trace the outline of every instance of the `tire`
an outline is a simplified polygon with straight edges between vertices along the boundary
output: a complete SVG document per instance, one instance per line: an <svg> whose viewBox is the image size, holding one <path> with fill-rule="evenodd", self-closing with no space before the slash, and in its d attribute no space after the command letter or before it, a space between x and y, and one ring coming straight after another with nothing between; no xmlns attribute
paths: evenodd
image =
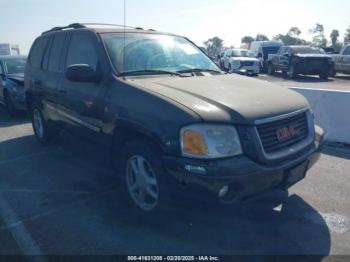
<svg viewBox="0 0 350 262"><path fill-rule="evenodd" d="M30 109L30 112L33 130L37 140L43 145L46 145L50 143L53 139L53 138L57 136L57 130L53 128L53 127L49 125L43 116L41 109L37 104L33 104Z"/></svg>
<svg viewBox="0 0 350 262"><path fill-rule="evenodd" d="M122 181L122 186L121 191L123 204L128 212L134 213L139 216L156 216L162 214L169 203L169 198L168 194L169 190L169 178L162 165L160 159L160 154L153 145L143 140L137 140L126 144L121 151L120 158L119 174Z"/></svg>
<svg viewBox="0 0 350 262"><path fill-rule="evenodd" d="M230 73L232 73L232 68L231 64L229 64L228 71Z"/></svg>
<svg viewBox="0 0 350 262"><path fill-rule="evenodd" d="M275 70L272 63L269 63L268 66L268 70L267 71L268 75L273 75L275 72Z"/></svg>
<svg viewBox="0 0 350 262"><path fill-rule="evenodd" d="M293 65L291 65L288 70L287 74L290 79L294 79L296 76L295 70L295 66Z"/></svg>
<svg viewBox="0 0 350 262"><path fill-rule="evenodd" d="M323 80L328 80L329 75L327 74L329 73L323 72L319 74L319 78Z"/></svg>
<svg viewBox="0 0 350 262"><path fill-rule="evenodd" d="M17 112L17 111L10 96L6 91L4 94L4 99L6 110L10 116L14 116Z"/></svg>

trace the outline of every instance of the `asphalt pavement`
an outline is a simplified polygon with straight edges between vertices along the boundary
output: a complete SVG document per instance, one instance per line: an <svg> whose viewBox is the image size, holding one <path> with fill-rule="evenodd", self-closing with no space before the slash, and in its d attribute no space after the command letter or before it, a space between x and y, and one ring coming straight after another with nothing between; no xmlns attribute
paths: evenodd
<svg viewBox="0 0 350 262"><path fill-rule="evenodd" d="M111 164L111 159L108 153L95 146L87 144L64 132L52 145L44 147L38 144L35 139L29 119L23 114L10 119L0 107L0 255L9 254L54 255L90 255L137 254L141 255L178 254L220 255L229 254L310 254L317 255L321 258L330 254L350 254L350 148L327 146L324 150L321 159L309 172L307 178L292 188L283 205L273 208L265 203L273 203L273 196L255 200L240 206L214 205L200 196L195 199L185 199L171 204L164 215L154 220L130 216L119 199L120 183Z"/></svg>

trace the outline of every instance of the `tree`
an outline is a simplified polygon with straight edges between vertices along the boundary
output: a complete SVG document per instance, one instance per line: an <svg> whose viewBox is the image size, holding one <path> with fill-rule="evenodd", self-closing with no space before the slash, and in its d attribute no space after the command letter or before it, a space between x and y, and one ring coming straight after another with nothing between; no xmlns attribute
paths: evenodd
<svg viewBox="0 0 350 262"><path fill-rule="evenodd" d="M285 45L306 45L307 43L308 42L298 37L301 33L301 30L297 27L291 27L285 35L283 34L279 34L273 37L274 40L278 40L282 41Z"/></svg>
<svg viewBox="0 0 350 262"><path fill-rule="evenodd" d="M257 34L256 38L254 39L257 41L268 41L269 39L266 35L262 34Z"/></svg>
<svg viewBox="0 0 350 262"><path fill-rule="evenodd" d="M241 39L241 43L246 44L252 44L250 43L254 41L254 38L250 36L245 36Z"/></svg>
<svg viewBox="0 0 350 262"><path fill-rule="evenodd" d="M350 42L350 24L349 26L346 30L344 37L344 45L347 44L349 44Z"/></svg>
<svg viewBox="0 0 350 262"><path fill-rule="evenodd" d="M312 40L312 44L317 47L326 47L327 43L327 40L324 34L324 26L321 24L317 23L315 27L310 30L310 33L314 35Z"/></svg>
<svg viewBox="0 0 350 262"><path fill-rule="evenodd" d="M301 30L297 27L291 27L288 32L287 35L291 36L292 37L297 37L301 34Z"/></svg>
<svg viewBox="0 0 350 262"><path fill-rule="evenodd" d="M330 35L331 40L332 44L332 46L334 49L337 43L337 40L339 36L339 31L337 30L332 30L332 31Z"/></svg>
<svg viewBox="0 0 350 262"><path fill-rule="evenodd" d="M211 38L204 42L205 48L206 46L207 54L211 57L215 57L219 54L223 47L223 40L220 38L216 36L212 38Z"/></svg>

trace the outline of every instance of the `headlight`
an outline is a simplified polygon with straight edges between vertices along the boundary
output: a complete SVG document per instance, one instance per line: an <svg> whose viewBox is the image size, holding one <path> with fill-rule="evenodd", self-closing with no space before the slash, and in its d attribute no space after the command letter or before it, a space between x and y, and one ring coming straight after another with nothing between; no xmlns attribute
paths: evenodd
<svg viewBox="0 0 350 262"><path fill-rule="evenodd" d="M236 128L232 126L223 125L207 124L194 124L181 129L180 136L182 151L182 155L184 156L196 158L218 158L238 155L242 154L242 150L240 140Z"/></svg>

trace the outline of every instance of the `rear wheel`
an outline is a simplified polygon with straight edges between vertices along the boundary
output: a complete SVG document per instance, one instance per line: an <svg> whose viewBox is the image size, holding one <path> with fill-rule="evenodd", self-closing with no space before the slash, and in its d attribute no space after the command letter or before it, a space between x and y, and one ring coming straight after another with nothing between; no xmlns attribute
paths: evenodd
<svg viewBox="0 0 350 262"><path fill-rule="evenodd" d="M42 144L48 144L57 134L57 130L50 126L49 125L43 116L42 112L39 106L35 104L33 104L31 108L31 117L34 133L38 141Z"/></svg>
<svg viewBox="0 0 350 262"><path fill-rule="evenodd" d="M122 188L124 205L133 212L139 213L143 215L153 215L161 213L168 204L168 179L160 160L160 155L150 143L142 140L139 140L128 143L122 150L120 168L122 178L124 186Z"/></svg>
<svg viewBox="0 0 350 262"><path fill-rule="evenodd" d="M329 76L328 73L324 72L323 72L319 74L320 79L325 80L327 80Z"/></svg>
<svg viewBox="0 0 350 262"><path fill-rule="evenodd" d="M272 75L276 72L275 71L274 67L272 63L269 63L268 66L268 75Z"/></svg>

